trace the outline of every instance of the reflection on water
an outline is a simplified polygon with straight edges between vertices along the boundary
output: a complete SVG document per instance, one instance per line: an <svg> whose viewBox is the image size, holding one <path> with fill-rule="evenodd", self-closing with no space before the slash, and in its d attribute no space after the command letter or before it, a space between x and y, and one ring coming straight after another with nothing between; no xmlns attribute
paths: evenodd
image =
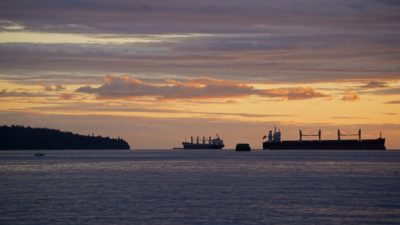
<svg viewBox="0 0 400 225"><path fill-rule="evenodd" d="M266 151L236 152L224 150L200 151L167 150L126 151L43 151L46 157L33 157L33 151L0 151L0 224L361 224L383 224L400 223L400 152L383 152L363 151L359 152L327 151L323 152L313 151L298 152L294 151Z"/></svg>

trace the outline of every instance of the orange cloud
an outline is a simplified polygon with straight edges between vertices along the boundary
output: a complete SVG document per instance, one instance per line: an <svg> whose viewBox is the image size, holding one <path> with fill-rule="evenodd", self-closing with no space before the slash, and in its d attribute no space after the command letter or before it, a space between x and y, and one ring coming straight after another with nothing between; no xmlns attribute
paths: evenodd
<svg viewBox="0 0 400 225"><path fill-rule="evenodd" d="M299 100L315 98L324 97L328 97L329 95L324 94L320 92L317 92L315 89L311 88L307 88L300 87L296 88L286 88L272 89L259 91L261 96L274 97L283 98L289 100Z"/></svg>
<svg viewBox="0 0 400 225"><path fill-rule="evenodd" d="M247 96L254 93L253 87L244 85L225 82L222 80L216 80L209 78L191 79L193 80L182 81L168 80L166 84L160 85L149 84L135 78L126 76L120 77L108 75L105 78L105 83L101 86L97 88L86 86L77 89L77 92L96 94L99 98L118 98L141 97L155 97L159 99L180 99L203 98L215 98L236 97Z"/></svg>
<svg viewBox="0 0 400 225"><path fill-rule="evenodd" d="M348 92L346 92L344 96L343 96L341 100L344 101L356 101L360 99L360 98L357 94L357 93L350 91Z"/></svg>
<svg viewBox="0 0 400 225"><path fill-rule="evenodd" d="M132 77L126 76L120 77L118 76L106 75L104 84L96 88L89 86L80 87L75 91L83 93L95 94L98 98L109 99L117 98L152 97L163 100L170 99L203 99L220 98L243 97L253 95L264 97L279 98L290 100L297 100L324 97L329 96L310 88L285 88L262 90L255 89L251 86L237 81L223 80L216 79L205 77L180 81L174 80L166 80L164 84L158 84L158 85L147 83Z"/></svg>

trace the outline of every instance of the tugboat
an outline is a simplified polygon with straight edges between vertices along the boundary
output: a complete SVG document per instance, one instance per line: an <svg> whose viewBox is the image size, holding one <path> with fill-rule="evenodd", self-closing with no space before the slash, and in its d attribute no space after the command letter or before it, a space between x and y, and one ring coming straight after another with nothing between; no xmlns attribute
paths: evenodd
<svg viewBox="0 0 400 225"><path fill-rule="evenodd" d="M236 146L236 151L251 151L251 148L249 144L247 143L238 143Z"/></svg>
<svg viewBox="0 0 400 225"><path fill-rule="evenodd" d="M268 149L273 150L285 150L283 149L292 150L357 150L386 150L385 143L385 138L380 137L376 139L361 139L361 129L359 129L357 133L343 133L339 130L337 130L338 138L337 140L321 140L321 129L316 133L309 134L311 133L306 134L301 130L299 130L299 140L295 140L281 141L281 132L275 128L273 133L271 129L268 134L263 137L263 139L269 138L263 142L263 149L266 150ZM318 140L303 140L303 136L313 136L318 137ZM343 136L358 136L358 139L342 139Z"/></svg>
<svg viewBox="0 0 400 225"><path fill-rule="evenodd" d="M217 134L215 138L212 139L210 135L209 140L208 138L207 142L204 136L203 137L201 143L199 138L197 135L196 142L194 142L194 139L192 135L191 140L192 141L188 142L185 140L183 143L182 141L183 149L221 149L225 146L222 139Z"/></svg>

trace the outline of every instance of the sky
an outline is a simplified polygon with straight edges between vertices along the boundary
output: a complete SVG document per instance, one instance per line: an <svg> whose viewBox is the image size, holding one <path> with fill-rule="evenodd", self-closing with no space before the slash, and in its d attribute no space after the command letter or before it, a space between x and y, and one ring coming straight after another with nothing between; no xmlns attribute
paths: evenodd
<svg viewBox="0 0 400 225"><path fill-rule="evenodd" d="M336 139L336 129L341 129L343 133L354 133L359 129L363 130L363 138L377 138L382 133L388 148L400 150L400 1L394 0L210 0L197 1L177 0L113 0L1 0L0 6L0 124L55 128L80 133L125 138L133 148L165 148L180 147L183 140L195 136L213 136L218 134L230 149L240 142L250 143L253 148L261 148L262 137L271 129L278 126L284 140L298 139L298 129L310 134L322 128L322 139Z"/></svg>

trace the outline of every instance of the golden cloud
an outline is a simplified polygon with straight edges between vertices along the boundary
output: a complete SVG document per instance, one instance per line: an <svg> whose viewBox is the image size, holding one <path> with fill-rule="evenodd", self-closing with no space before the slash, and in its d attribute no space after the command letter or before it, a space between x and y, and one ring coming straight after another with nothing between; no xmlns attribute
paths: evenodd
<svg viewBox="0 0 400 225"><path fill-rule="evenodd" d="M360 98L357 93L350 91L348 92L346 92L342 98L341 100L344 101L356 101L360 99Z"/></svg>

